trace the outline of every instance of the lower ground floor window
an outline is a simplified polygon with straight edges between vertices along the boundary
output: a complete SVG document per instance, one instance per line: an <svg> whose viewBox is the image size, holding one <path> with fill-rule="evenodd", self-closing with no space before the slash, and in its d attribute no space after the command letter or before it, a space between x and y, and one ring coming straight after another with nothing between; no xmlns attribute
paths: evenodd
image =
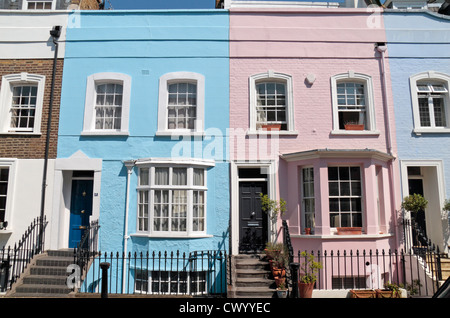
<svg viewBox="0 0 450 318"><path fill-rule="evenodd" d="M206 271L172 271L150 270L144 269L142 270L137 270L135 278L135 291L139 293L164 294L188 294L192 295L206 293Z"/></svg>

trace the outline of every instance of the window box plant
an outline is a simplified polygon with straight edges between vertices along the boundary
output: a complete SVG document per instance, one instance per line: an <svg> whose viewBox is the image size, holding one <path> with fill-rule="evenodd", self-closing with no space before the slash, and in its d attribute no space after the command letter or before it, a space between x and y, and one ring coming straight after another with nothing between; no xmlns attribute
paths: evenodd
<svg viewBox="0 0 450 318"><path fill-rule="evenodd" d="M299 286L299 293L301 298L311 298L315 283L316 283L318 271L322 268L322 263L314 260L314 255L306 252L301 252L299 280L298 284Z"/></svg>
<svg viewBox="0 0 450 318"><path fill-rule="evenodd" d="M376 294L376 298L400 298L400 288L397 284L391 283L387 283L384 285L384 289L377 289L375 290Z"/></svg>
<svg viewBox="0 0 450 318"><path fill-rule="evenodd" d="M281 124L262 124L261 126L263 130L270 131L277 131L281 130Z"/></svg>
<svg viewBox="0 0 450 318"><path fill-rule="evenodd" d="M361 235L362 233L362 228L360 227L337 227L337 234L340 235Z"/></svg>
<svg viewBox="0 0 450 318"><path fill-rule="evenodd" d="M357 122L349 121L347 122L345 122L344 125L345 130L364 130L364 124L361 124Z"/></svg>
<svg viewBox="0 0 450 318"><path fill-rule="evenodd" d="M376 298L377 295L375 290L350 290L350 298Z"/></svg>

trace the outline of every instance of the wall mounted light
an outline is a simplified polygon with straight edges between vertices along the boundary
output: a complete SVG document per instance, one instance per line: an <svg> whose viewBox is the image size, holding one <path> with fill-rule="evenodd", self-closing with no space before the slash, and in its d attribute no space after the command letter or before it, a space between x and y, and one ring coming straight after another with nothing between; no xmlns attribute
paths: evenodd
<svg viewBox="0 0 450 318"><path fill-rule="evenodd" d="M306 79L307 83L311 85L315 82L316 78L315 74L308 74L306 77Z"/></svg>

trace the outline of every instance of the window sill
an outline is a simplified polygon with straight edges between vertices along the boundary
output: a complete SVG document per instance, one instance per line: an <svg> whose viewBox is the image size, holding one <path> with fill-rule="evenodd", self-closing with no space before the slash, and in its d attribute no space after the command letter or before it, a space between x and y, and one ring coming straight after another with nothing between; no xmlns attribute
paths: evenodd
<svg viewBox="0 0 450 318"><path fill-rule="evenodd" d="M198 136L202 137L205 136L205 132L201 131L187 131L179 130L175 130L173 131L157 131L155 134L155 136L171 137L186 136Z"/></svg>
<svg viewBox="0 0 450 318"><path fill-rule="evenodd" d="M298 135L298 131L290 131L274 130L270 131L262 130L248 130L247 133L247 135L277 135L284 136L282 135L292 136L296 136Z"/></svg>
<svg viewBox="0 0 450 318"><path fill-rule="evenodd" d="M129 132L127 131L84 131L79 135L84 136L129 136Z"/></svg>
<svg viewBox="0 0 450 318"><path fill-rule="evenodd" d="M5 229L1 229L0 231L0 235L8 235L13 233L13 231L9 229L3 230Z"/></svg>
<svg viewBox="0 0 450 318"><path fill-rule="evenodd" d="M374 130L375 131L363 130L332 130L331 133L331 135L344 135L342 136L349 135L354 135L373 136L378 136L380 135L380 131Z"/></svg>
<svg viewBox="0 0 450 318"><path fill-rule="evenodd" d="M0 135L16 136L33 136L38 137L42 135L42 133L40 132L17 132L10 131L6 132L0 132Z"/></svg>
<svg viewBox="0 0 450 318"><path fill-rule="evenodd" d="M180 235L160 234L139 233L138 233L133 233L135 234L130 234L131 237L135 237L152 238L162 238L179 239L183 239L202 238L209 238L214 236L212 235L202 234Z"/></svg>
<svg viewBox="0 0 450 318"><path fill-rule="evenodd" d="M430 133L431 134L437 134L442 133L446 134L450 133L450 128L416 128L412 131L417 135L426 134Z"/></svg>

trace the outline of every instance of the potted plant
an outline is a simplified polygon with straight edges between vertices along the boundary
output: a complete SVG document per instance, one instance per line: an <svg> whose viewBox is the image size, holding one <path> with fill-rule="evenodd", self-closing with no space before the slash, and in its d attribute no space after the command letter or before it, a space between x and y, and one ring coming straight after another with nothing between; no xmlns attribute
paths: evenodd
<svg viewBox="0 0 450 318"><path fill-rule="evenodd" d="M450 199L446 199L444 202L443 211L445 211L450 212Z"/></svg>
<svg viewBox="0 0 450 318"><path fill-rule="evenodd" d="M266 257L269 261L274 259L275 258L281 253L284 248L284 246L282 243L272 242L267 242L264 251Z"/></svg>
<svg viewBox="0 0 450 318"><path fill-rule="evenodd" d="M404 199L401 205L402 208L416 215L419 211L423 211L426 207L428 203L428 202L422 195L418 194L414 194L406 197Z"/></svg>
<svg viewBox="0 0 450 318"><path fill-rule="evenodd" d="M272 274L275 280L280 279L285 278L286 274L286 269L288 266L289 261L286 249L283 246L283 250L272 260L271 265ZM278 283L282 281L278 280Z"/></svg>
<svg viewBox="0 0 450 318"><path fill-rule="evenodd" d="M300 259L299 287L299 293L301 298L311 298L315 283L316 284L318 271L322 268L322 263L314 260L314 255L306 252L300 252L301 259L304 259L303 262Z"/></svg>
<svg viewBox="0 0 450 318"><path fill-rule="evenodd" d="M285 283L281 283L277 288L276 290L277 292L277 297L280 298L287 298L288 290L286 286L285 287Z"/></svg>
<svg viewBox="0 0 450 318"><path fill-rule="evenodd" d="M262 209L263 211L268 212L270 217L274 220L277 218L278 214L283 215L286 211L286 201L283 199L281 197L279 201L270 199L267 194L262 195L264 194L260 194Z"/></svg>

